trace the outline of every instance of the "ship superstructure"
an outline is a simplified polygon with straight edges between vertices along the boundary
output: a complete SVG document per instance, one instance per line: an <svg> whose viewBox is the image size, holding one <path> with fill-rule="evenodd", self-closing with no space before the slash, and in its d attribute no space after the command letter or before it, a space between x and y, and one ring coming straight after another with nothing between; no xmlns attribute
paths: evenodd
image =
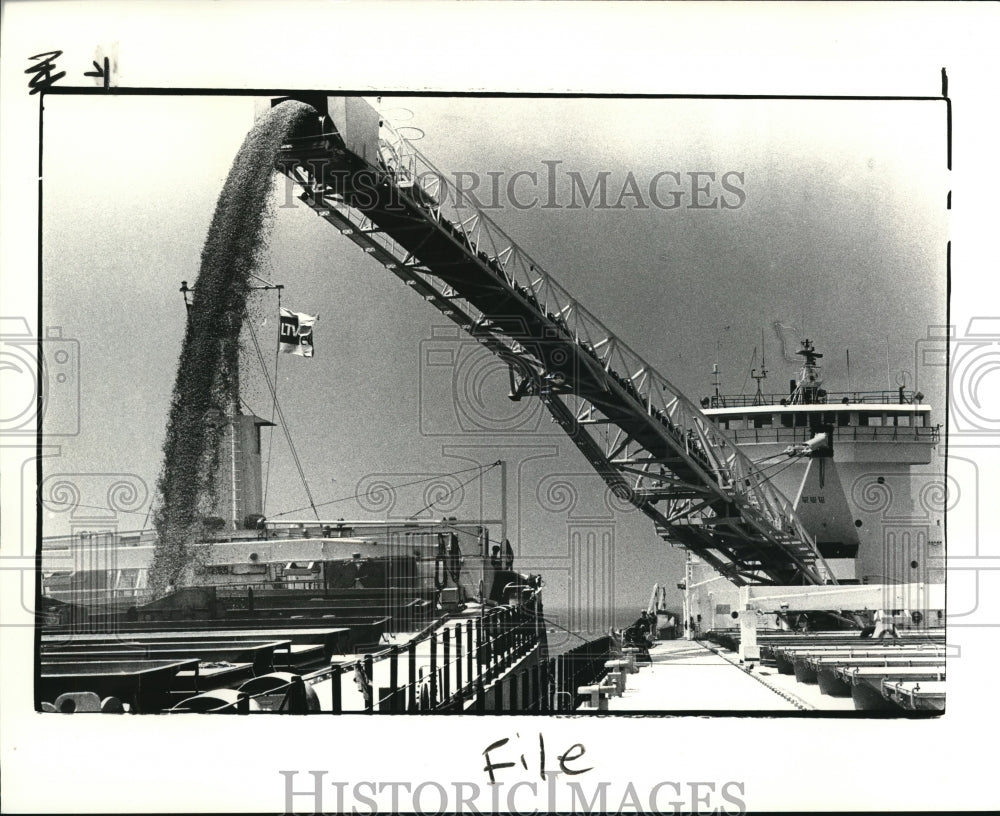
<svg viewBox="0 0 1000 816"><path fill-rule="evenodd" d="M798 350L803 362L798 378L790 380L788 393L704 397L704 413L766 472L777 488L788 497L840 583L883 584L944 582L943 502L931 493L941 485L922 476L919 466L930 464L940 437L940 426L933 423L930 405L923 403L924 394L907 390L834 392L824 390L818 351L807 338Z"/></svg>

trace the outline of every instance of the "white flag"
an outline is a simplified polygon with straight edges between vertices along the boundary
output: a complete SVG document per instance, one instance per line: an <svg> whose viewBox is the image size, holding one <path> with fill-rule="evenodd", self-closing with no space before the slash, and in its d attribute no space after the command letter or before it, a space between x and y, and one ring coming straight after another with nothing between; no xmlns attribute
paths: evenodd
<svg viewBox="0 0 1000 816"><path fill-rule="evenodd" d="M281 306L280 311L280 327L279 348L282 353L289 353L307 357L313 357L313 327L319 316L293 312Z"/></svg>

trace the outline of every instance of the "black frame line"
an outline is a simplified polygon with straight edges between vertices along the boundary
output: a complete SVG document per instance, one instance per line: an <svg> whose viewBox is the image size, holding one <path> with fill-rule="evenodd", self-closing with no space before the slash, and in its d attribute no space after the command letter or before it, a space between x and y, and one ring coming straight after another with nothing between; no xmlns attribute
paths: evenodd
<svg viewBox="0 0 1000 816"><path fill-rule="evenodd" d="M409 91L402 89L308 89L311 93L346 96L427 97L534 99L648 99L652 100L691 99L695 100L944 102L946 109L946 169L952 170L953 130L953 105L948 93L947 68L941 67L942 92L940 96L763 94L688 94L476 91ZM43 202L44 104L46 95L89 96L204 96L251 97L284 96L302 93L304 89L250 89L66 86L54 84L39 92L38 148L37 323L40 333L43 322ZM572 713L533 715L527 712L474 713L463 714L482 717L539 716L569 718L581 721L593 716L630 719L691 717L734 718L923 720L941 717L946 711L875 712L871 711L799 711L654 710L650 711ZM42 551L42 503L41 496L43 445L42 340L39 336L36 374L40 389L36 398L38 426L36 452L36 502L35 602L41 597ZM36 606L34 628L33 690L35 710L40 712L41 634ZM946 344L944 472L946 484L948 475L948 433L950 409L950 344ZM951 238L946 243L946 327L950 326L952 281ZM945 555L947 559L948 515L946 506L944 514ZM347 712L337 717L370 716L365 714ZM945 210L951 211L951 193L949 189ZM945 602L947 610L948 583L946 566ZM411 715L389 715L403 718Z"/></svg>

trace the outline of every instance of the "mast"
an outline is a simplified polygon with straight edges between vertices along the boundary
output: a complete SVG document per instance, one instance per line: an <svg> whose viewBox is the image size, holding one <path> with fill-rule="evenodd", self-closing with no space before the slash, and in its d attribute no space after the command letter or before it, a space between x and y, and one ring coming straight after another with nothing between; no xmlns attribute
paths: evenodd
<svg viewBox="0 0 1000 816"><path fill-rule="evenodd" d="M751 376L756 382L756 391L753 402L754 406L764 405L765 401L763 395L761 385L761 381L766 378L767 374L765 357L764 336L764 332L762 328L761 359L761 366L758 374L758 369L752 369Z"/></svg>
<svg viewBox="0 0 1000 816"><path fill-rule="evenodd" d="M795 353L803 358L803 366L800 372L798 383L791 396L790 404L813 404L821 401L821 397L826 394L821 389L822 379L817 361L823 354L816 352L812 342L807 338L801 343L802 347Z"/></svg>

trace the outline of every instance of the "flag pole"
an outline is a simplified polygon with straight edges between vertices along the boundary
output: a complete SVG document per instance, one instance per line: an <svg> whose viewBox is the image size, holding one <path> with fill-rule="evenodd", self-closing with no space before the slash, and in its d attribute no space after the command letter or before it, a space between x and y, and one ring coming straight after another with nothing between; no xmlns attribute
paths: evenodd
<svg viewBox="0 0 1000 816"><path fill-rule="evenodd" d="M275 346L274 377L274 391L272 395L271 429L268 442L267 467L267 475L265 479L261 505L261 513L265 515L266 502L271 470L271 456L273 441L273 430L277 399L278 375L278 364L280 356L280 333ZM283 285L272 285L277 292L277 303L279 315L279 325L280 327L281 300Z"/></svg>

